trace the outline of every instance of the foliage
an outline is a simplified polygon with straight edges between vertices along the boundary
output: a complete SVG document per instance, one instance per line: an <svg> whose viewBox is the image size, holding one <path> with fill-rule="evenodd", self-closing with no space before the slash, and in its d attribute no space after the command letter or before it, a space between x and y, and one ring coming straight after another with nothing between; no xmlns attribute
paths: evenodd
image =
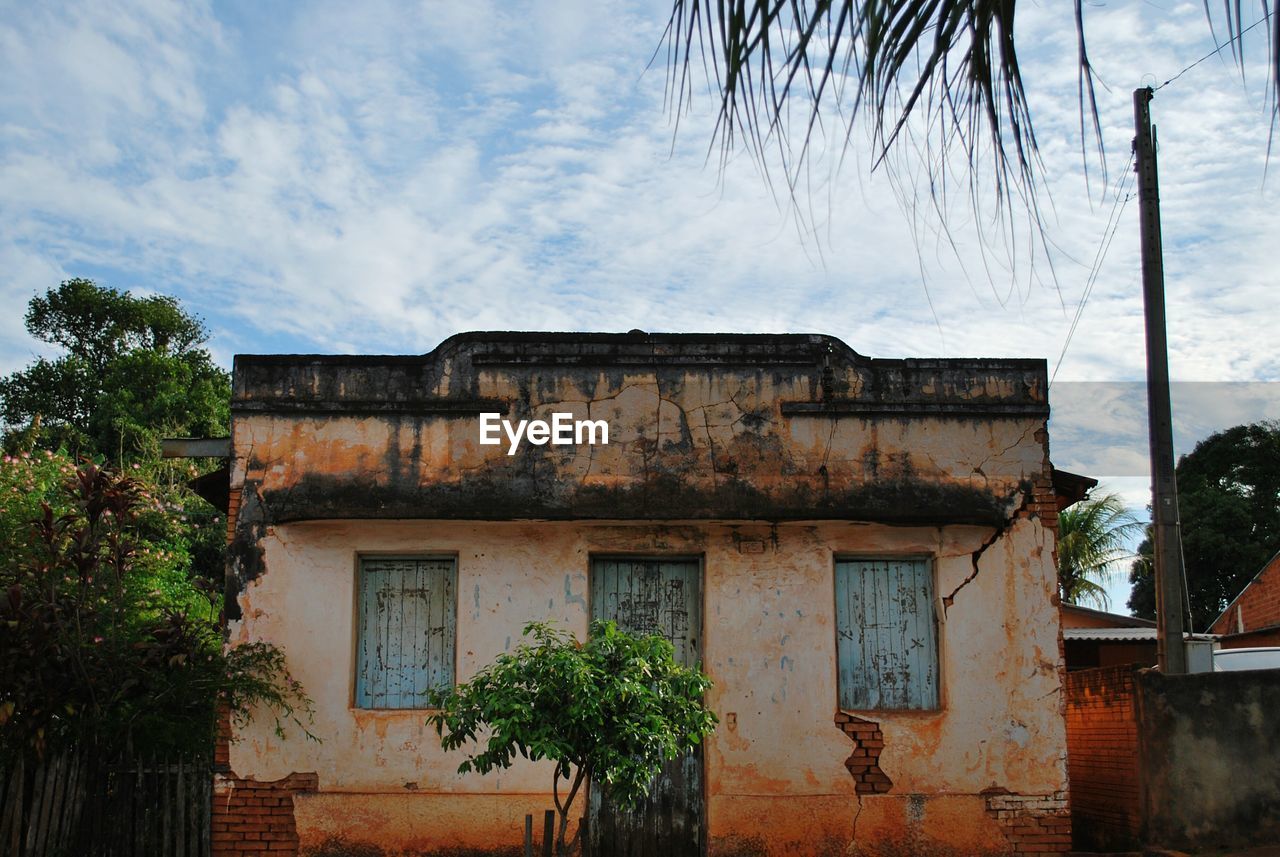
<svg viewBox="0 0 1280 857"><path fill-rule="evenodd" d="M1133 517L1117 494L1108 494L1100 498L1077 503L1061 512L1058 521L1057 556L1059 586L1063 601L1075 604L1090 602L1105 610L1110 605L1105 590L1099 581L1104 580L1113 572L1118 562L1131 556L1128 546L1143 525Z"/></svg>
<svg viewBox="0 0 1280 857"><path fill-rule="evenodd" d="M283 653L266 642L224 648L210 586L190 582L185 571L189 559L176 540L181 526L154 491L136 477L122 475L88 461L75 468L65 456L47 453L6 456L0 464L0 592L0 757L31 750L37 753L90 737L100 745L156 751L208 749L215 735L217 706L223 702L241 723L258 704L275 713L277 729L310 714L310 703L285 668Z"/></svg>
<svg viewBox="0 0 1280 857"><path fill-rule="evenodd" d="M209 337L201 321L187 314L173 297L158 295L140 298L81 279L72 279L31 300L24 320L31 335L65 349L65 354L54 359L40 358L26 368L0 379L0 415L8 429L4 443L8 452L66 448L74 454L104 454L121 465L137 459L158 459L160 437L187 435L225 435L229 421L230 382L227 373L213 363L208 352L200 347Z"/></svg>
<svg viewBox="0 0 1280 857"><path fill-rule="evenodd" d="M647 793L660 765L685 753L712 731L718 718L701 701L711 682L700 670L675 663L671 643L658 636L637 637L620 631L613 622L595 621L585 645L568 632L543 623L529 623L523 634L534 639L499 657L467 683L437 694L438 711L429 718L447 751L475 741L483 745L458 767L459 773L507 768L517 756L554 761L553 794L560 817L558 847L564 853L569 809L584 782L595 781L621 806L632 806ZM562 802L558 784L563 777L570 787Z"/></svg>
<svg viewBox="0 0 1280 857"><path fill-rule="evenodd" d="M1280 422L1265 421L1238 426L1215 434L1197 444L1193 451L1179 460L1176 470L1183 551L1192 627L1204 631L1280 546ZM1134 563L1130 577L1134 586L1128 605L1135 615L1155 618L1155 592L1151 560L1152 544L1149 538L1139 546L1140 559Z"/></svg>
<svg viewBox="0 0 1280 857"><path fill-rule="evenodd" d="M917 0L675 0L663 39L669 64L669 103L680 110L691 97L698 59L720 99L716 134L725 160L739 137L762 159L766 146L775 146L786 167L789 190L796 187L814 134L828 135L821 105L835 106L835 138L848 140L857 115L867 113L873 127L876 166L898 145L923 151L925 161L908 172L925 171L920 184L936 197L948 188L969 189L976 208L979 184L972 175L990 163L998 203L1023 203L1039 223L1034 187L1042 167L1020 67L1015 30L1015 3L1010 0L982 0L966 3ZM1085 35L1085 0L1060 4L1063 15L1072 14L1077 46L1082 155L1086 146L1086 116L1100 159L1104 150ZM1223 21L1233 57L1243 59L1237 40L1248 23L1239 4L1227 3L1220 17L1205 3L1210 28ZM1270 41L1273 106L1280 101L1280 16L1274 16ZM948 175L953 157L972 173L969 180ZM799 139L792 139L791 122L798 122ZM796 98L808 103L797 111L792 104Z"/></svg>

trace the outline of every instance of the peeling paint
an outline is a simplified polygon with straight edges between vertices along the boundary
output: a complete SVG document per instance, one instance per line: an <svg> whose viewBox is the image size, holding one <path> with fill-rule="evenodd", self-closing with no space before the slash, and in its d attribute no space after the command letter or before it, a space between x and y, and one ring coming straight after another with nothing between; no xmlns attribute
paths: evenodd
<svg viewBox="0 0 1280 857"><path fill-rule="evenodd" d="M232 534L227 589L231 637L283 645L293 671L316 702L316 732L324 743L280 741L260 719L242 729L229 757L236 774L270 781L299 770L318 771L324 789L295 799L303 851L336 841L383 850L434 853L451 846L494 854L520 835L524 815L549 805L550 768L524 760L488 777L455 773L461 754L442 752L421 711L352 708L352 578L358 554L457 556L456 675L464 680L515 644L525 622L546 619L586 635L591 557L614 555L698 557L704 595L703 667L716 683L707 700L725 724L704 745L709 854L882 854L1008 853L1008 840L982 791L997 782L1020 795L1053 795L1066 786L1056 657L1057 626L1042 361L870 361L830 337L502 335L457 336L427 355L412 357L237 357L233 401ZM939 634L940 709L846 713L839 732L831 728L836 676L834 556L931 556L938 593L947 593ZM608 447L521 447L514 456L477 443L481 409L519 421L559 410L610 422Z"/></svg>

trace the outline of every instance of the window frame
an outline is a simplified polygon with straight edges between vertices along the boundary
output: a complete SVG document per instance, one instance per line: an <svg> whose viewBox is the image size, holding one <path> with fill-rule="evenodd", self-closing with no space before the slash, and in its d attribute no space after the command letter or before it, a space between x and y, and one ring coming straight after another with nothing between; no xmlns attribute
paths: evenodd
<svg viewBox="0 0 1280 857"><path fill-rule="evenodd" d="M429 707L370 705L361 704L362 629L363 597L363 585L366 562L389 561L446 562L451 564L452 596L445 601L445 608L452 613L453 635L449 642L452 650L447 660L450 670L449 688L458 685L459 655L460 578L461 573L458 553L439 552L372 551L357 551L353 557L352 594L352 630L351 635L352 667L350 673L349 707L354 711L377 712L417 712L435 710Z"/></svg>
<svg viewBox="0 0 1280 857"><path fill-rule="evenodd" d="M940 614L939 606L937 557L930 554L876 554L834 553L832 563L832 596L835 667L834 684L837 711L855 712L888 712L905 715L930 715L945 711L945 687L943 665L945 617ZM873 707L849 707L844 705L841 678L841 633L839 599L841 565L851 563L878 563L919 563L923 565L930 589L927 610L932 629L932 648L934 675L932 704L927 706L895 707L880 705Z"/></svg>

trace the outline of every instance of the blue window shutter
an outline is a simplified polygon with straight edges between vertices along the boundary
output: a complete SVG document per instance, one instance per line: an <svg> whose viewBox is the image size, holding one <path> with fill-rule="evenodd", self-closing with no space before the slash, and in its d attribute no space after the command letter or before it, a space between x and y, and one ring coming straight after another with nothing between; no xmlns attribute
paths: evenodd
<svg viewBox="0 0 1280 857"><path fill-rule="evenodd" d="M938 707L938 662L932 570L928 560L840 560L836 562L835 579L839 707L851 710L902 709L934 709Z"/></svg>
<svg viewBox="0 0 1280 857"><path fill-rule="evenodd" d="M452 686L456 635L456 569L453 559L362 557L358 585L358 621L356 705L362 708L425 708L432 688Z"/></svg>

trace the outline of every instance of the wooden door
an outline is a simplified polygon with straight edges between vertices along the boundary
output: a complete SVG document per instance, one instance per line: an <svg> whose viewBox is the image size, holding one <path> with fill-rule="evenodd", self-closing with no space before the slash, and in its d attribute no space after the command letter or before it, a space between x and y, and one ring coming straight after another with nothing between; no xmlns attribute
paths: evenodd
<svg viewBox="0 0 1280 857"><path fill-rule="evenodd" d="M620 629L632 633L659 634L674 644L676 661L689 667L700 662L702 620L700 562L696 559L601 558L593 562L591 585L592 617L615 621ZM629 813L614 807L593 782L589 796L586 853L595 857L701 857L705 847L705 813L701 746L686 756L667 763L657 777L646 800Z"/></svg>

